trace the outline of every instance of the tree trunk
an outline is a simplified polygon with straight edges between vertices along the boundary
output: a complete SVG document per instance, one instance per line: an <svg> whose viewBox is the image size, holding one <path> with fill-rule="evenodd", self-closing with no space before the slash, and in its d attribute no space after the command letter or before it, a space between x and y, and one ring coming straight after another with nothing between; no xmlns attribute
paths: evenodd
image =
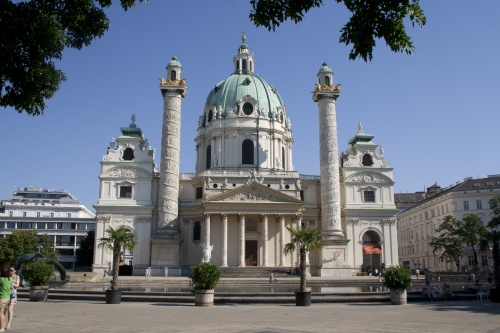
<svg viewBox="0 0 500 333"><path fill-rule="evenodd" d="M113 254L113 277L111 283L111 290L117 290L117 285L119 273L119 267L121 251L121 245L120 247L118 243L114 245Z"/></svg>
<svg viewBox="0 0 500 333"><path fill-rule="evenodd" d="M493 260L494 276L495 284L496 288L500 288L500 247L499 240L495 240L493 243Z"/></svg>
<svg viewBox="0 0 500 333"><path fill-rule="evenodd" d="M302 247L301 247L299 252L300 254L300 290L301 292L305 292L306 290L306 252L304 248Z"/></svg>

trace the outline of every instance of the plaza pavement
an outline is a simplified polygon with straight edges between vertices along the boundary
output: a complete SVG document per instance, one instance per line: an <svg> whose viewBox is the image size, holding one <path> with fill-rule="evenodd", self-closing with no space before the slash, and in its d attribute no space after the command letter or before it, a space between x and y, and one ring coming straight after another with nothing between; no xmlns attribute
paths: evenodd
<svg viewBox="0 0 500 333"><path fill-rule="evenodd" d="M314 304L310 307L297 307L293 305L272 305L266 304L254 305L217 305L207 308L199 307L189 304L150 303L136 302L113 305L97 302L54 300L39 303L21 299L16 306L11 332L63 333L94 332L102 333L113 332L227 332L260 333L329 332L344 332L349 333L372 332L421 332L481 332L500 333L500 303L482 301L423 302L399 306L392 305L388 303Z"/></svg>

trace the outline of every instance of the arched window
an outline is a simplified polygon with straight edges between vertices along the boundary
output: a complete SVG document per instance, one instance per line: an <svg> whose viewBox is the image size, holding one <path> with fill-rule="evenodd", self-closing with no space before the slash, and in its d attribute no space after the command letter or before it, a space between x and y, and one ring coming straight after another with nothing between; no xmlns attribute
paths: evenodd
<svg viewBox="0 0 500 333"><path fill-rule="evenodd" d="M198 221L197 220L194 224L193 229L193 241L197 241L201 240L201 223Z"/></svg>
<svg viewBox="0 0 500 333"><path fill-rule="evenodd" d="M326 85L330 85L330 77L329 76L325 76L325 83Z"/></svg>
<svg viewBox="0 0 500 333"><path fill-rule="evenodd" d="M206 150L206 169L210 169L211 165L211 146L209 145Z"/></svg>
<svg viewBox="0 0 500 333"><path fill-rule="evenodd" d="M126 148L123 153L123 157L122 155L123 160L125 160L130 161L134 159L134 152L132 148Z"/></svg>
<svg viewBox="0 0 500 333"><path fill-rule="evenodd" d="M282 166L283 170L287 169L285 167L286 163L285 156L285 149L286 148L282 147L282 152L281 150L282 156Z"/></svg>
<svg viewBox="0 0 500 333"><path fill-rule="evenodd" d="M170 80L172 80L172 81L176 80L176 71L174 70L173 69L170 73Z"/></svg>
<svg viewBox="0 0 500 333"><path fill-rule="evenodd" d="M246 59L242 59L242 69L244 73L247 71L247 61Z"/></svg>
<svg viewBox="0 0 500 333"><path fill-rule="evenodd" d="M242 164L254 164L254 145L252 140L248 139L247 139L243 141L242 146Z"/></svg>
<svg viewBox="0 0 500 333"><path fill-rule="evenodd" d="M373 163L372 158L370 154L364 154L363 157L362 162L363 166L369 166L373 165Z"/></svg>

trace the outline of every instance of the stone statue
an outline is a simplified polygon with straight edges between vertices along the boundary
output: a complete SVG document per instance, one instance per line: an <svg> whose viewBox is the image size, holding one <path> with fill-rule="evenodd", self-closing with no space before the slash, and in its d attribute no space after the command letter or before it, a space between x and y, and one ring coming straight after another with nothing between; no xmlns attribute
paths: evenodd
<svg viewBox="0 0 500 333"><path fill-rule="evenodd" d="M206 188L209 189L211 187L212 181L210 177L207 177L206 180Z"/></svg>
<svg viewBox="0 0 500 333"><path fill-rule="evenodd" d="M228 185L228 180L226 177L223 182L222 187L224 189L226 189Z"/></svg>
<svg viewBox="0 0 500 333"><path fill-rule="evenodd" d="M295 186L297 190L301 190L301 182L299 178L297 178L295 182Z"/></svg>
<svg viewBox="0 0 500 333"><path fill-rule="evenodd" d="M213 245L210 245L203 243L199 245L202 247L203 253L203 257L201 261L204 262L210 262L211 258L211 252L213 248Z"/></svg>
<svg viewBox="0 0 500 333"><path fill-rule="evenodd" d="M281 159L278 157L276 157L276 167L277 169L281 169Z"/></svg>

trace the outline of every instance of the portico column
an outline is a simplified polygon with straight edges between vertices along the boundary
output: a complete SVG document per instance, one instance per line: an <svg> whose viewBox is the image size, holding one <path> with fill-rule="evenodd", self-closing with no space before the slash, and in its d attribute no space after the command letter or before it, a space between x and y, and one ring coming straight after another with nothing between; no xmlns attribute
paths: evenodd
<svg viewBox="0 0 500 333"><path fill-rule="evenodd" d="M296 251L291 253L291 257L292 261L291 262L293 266L298 266L299 264L299 257L300 249L297 247ZM293 228L296 229L300 229L302 226L302 221L301 223L302 215L300 214L296 214L294 218L294 223Z"/></svg>
<svg viewBox="0 0 500 333"><path fill-rule="evenodd" d="M227 213L223 213L222 215L221 213L222 221L222 267L227 267L227 227L228 215Z"/></svg>
<svg viewBox="0 0 500 333"><path fill-rule="evenodd" d="M268 266L268 214L262 214L262 219L263 233L262 237L263 251L263 266L266 267Z"/></svg>
<svg viewBox="0 0 500 333"><path fill-rule="evenodd" d="M204 242L206 245L210 245L210 230L211 214L206 213L205 215L204 236Z"/></svg>
<svg viewBox="0 0 500 333"><path fill-rule="evenodd" d="M245 214L239 214L239 258L238 267L245 267Z"/></svg>
<svg viewBox="0 0 500 333"><path fill-rule="evenodd" d="M279 248L280 256L280 266L284 266L285 258L285 256L283 250L284 245L285 225L285 218L284 214L280 214L279 216L278 214L280 226L280 239L279 243L280 249Z"/></svg>

